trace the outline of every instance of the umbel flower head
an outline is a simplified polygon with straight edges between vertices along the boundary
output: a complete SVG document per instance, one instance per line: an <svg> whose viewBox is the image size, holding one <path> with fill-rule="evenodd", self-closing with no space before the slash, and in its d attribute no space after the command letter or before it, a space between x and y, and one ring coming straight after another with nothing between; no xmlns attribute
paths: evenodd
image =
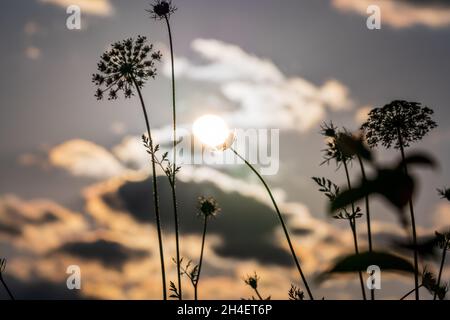
<svg viewBox="0 0 450 320"><path fill-rule="evenodd" d="M199 215L205 218L205 219L213 217L216 217L217 215L221 210L221 209L218 205L217 201L212 197L208 197L208 198L202 196L198 198L198 205Z"/></svg>
<svg viewBox="0 0 450 320"><path fill-rule="evenodd" d="M108 92L108 100L114 100L118 98L118 92L122 91L125 98L130 98L133 94L133 87L138 86L140 90L147 80L156 76L155 62L159 62L162 56L159 51L153 51L153 45L147 43L146 37L142 36L138 36L136 40L132 38L117 42L111 45L111 49L105 52L101 57L100 61L97 66L99 73L92 75L92 82L98 87L95 95L99 101L104 98L104 92Z"/></svg>
<svg viewBox="0 0 450 320"><path fill-rule="evenodd" d="M422 106L420 103L401 100L395 100L381 108L375 108L369 113L367 121L361 127L365 133L368 144L372 147L374 147L381 143L384 147L389 148L393 147L399 149L402 142L404 147L408 147L412 143L420 140L431 130L438 125L432 120L431 116L434 112L430 108Z"/></svg>
<svg viewBox="0 0 450 320"><path fill-rule="evenodd" d="M170 17L177 9L174 5L173 7L171 0L156 0L152 5L151 3L151 8L146 12L149 12L151 17L152 18L156 20L161 20L166 18L169 19Z"/></svg>

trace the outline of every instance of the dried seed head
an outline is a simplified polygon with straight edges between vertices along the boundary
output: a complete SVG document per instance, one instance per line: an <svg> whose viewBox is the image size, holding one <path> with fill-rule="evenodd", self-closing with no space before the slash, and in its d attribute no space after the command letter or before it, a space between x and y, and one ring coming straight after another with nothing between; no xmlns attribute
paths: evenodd
<svg viewBox="0 0 450 320"><path fill-rule="evenodd" d="M208 197L208 198L202 196L198 198L198 208L200 216L203 216L205 219L213 217L216 217L217 215L221 210L221 209L218 205L217 201L212 197Z"/></svg>
<svg viewBox="0 0 450 320"><path fill-rule="evenodd" d="M152 18L156 20L169 19L170 17L177 9L174 5L173 7L171 0L155 0L153 4L149 5L152 7L146 12L149 12L151 17Z"/></svg>
<svg viewBox="0 0 450 320"><path fill-rule="evenodd" d="M260 278L257 276L256 271L253 276L246 276L248 277L244 280L246 284L250 286L252 289L256 290L258 286L258 282Z"/></svg>

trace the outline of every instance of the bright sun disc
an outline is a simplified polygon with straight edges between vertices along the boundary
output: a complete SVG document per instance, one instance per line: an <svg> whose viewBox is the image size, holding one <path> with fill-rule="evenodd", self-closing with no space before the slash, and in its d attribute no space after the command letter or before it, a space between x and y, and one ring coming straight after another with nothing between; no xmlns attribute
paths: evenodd
<svg viewBox="0 0 450 320"><path fill-rule="evenodd" d="M217 116L213 115L204 115L196 120L193 125L193 132L196 137L204 144L213 147L217 147L222 144L224 144L228 137L230 132L228 127L223 119Z"/></svg>

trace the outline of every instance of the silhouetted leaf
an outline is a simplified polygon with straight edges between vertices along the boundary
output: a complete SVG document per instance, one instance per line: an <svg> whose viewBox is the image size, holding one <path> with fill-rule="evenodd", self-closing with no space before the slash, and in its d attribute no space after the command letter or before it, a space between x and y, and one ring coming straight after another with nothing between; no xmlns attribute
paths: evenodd
<svg viewBox="0 0 450 320"><path fill-rule="evenodd" d="M414 266L408 261L400 257L384 252L365 252L363 253L350 255L340 258L334 266L319 276L319 282L332 274L337 273L349 273L361 271L366 271L369 266L376 265L383 271L403 272L414 273Z"/></svg>
<svg viewBox="0 0 450 320"><path fill-rule="evenodd" d="M430 156L424 153L413 153L415 154L411 154L406 157L404 163L408 164L406 165L412 165L410 164L416 165L429 166L427 167L436 168L437 164L435 160ZM399 168L401 166L402 162L399 164Z"/></svg>
<svg viewBox="0 0 450 320"><path fill-rule="evenodd" d="M170 286L169 291L171 292L169 296L171 298L173 298L180 299L180 295L178 289L175 284L171 281L170 282Z"/></svg>
<svg viewBox="0 0 450 320"><path fill-rule="evenodd" d="M439 239L435 236L429 236L425 237L421 238L423 239L418 239L416 248L418 253L423 257L425 258L432 257L436 256L436 250L439 243ZM404 249L413 250L414 250L414 245L408 242L409 243L401 242L398 241L394 243L396 247Z"/></svg>
<svg viewBox="0 0 450 320"><path fill-rule="evenodd" d="M335 200L331 202L330 213L332 213L337 210L347 207L351 204L356 202L368 195L372 193L376 192L373 181L367 181L367 182L350 190L343 191L336 196Z"/></svg>
<svg viewBox="0 0 450 320"><path fill-rule="evenodd" d="M341 151L346 157L350 157L354 155L360 156L362 158L371 161L372 159L372 155L370 151L364 144L360 137L356 137L348 133L340 134L338 141L338 146Z"/></svg>
<svg viewBox="0 0 450 320"><path fill-rule="evenodd" d="M407 205L413 194L414 188L414 182L412 178L399 169L394 170L388 169L380 169L378 173L377 177L372 180L363 181L357 186L351 190L342 191L331 204L330 211L331 213L339 209L347 206L358 201L371 194L380 194L398 209L401 210Z"/></svg>

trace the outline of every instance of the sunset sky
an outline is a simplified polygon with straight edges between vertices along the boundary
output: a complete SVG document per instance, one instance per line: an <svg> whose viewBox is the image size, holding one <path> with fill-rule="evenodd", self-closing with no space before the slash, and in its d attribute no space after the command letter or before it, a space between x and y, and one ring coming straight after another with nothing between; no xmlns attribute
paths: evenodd
<svg viewBox="0 0 450 320"><path fill-rule="evenodd" d="M438 128L410 149L430 152L440 165L436 170L416 172L420 184L415 200L420 236L450 226L450 204L439 198L436 189L450 186L450 58L450 5L448 1L394 0L173 0L178 9L171 18L175 46L179 123L181 128L190 129L194 120L203 114L215 114L224 118L232 129L280 129L280 168L277 175L266 177L288 221L300 259L318 297L333 299L361 298L357 275L345 275L319 284L313 280L331 265L335 258L354 249L347 223L328 218L326 200L312 180L312 176L326 176L342 186L346 178L333 164L320 166L325 141L319 133L321 123L329 120L350 130L358 129L370 109L397 99L420 102L433 109ZM167 142L171 121L170 72L167 35L164 23L148 19L149 0L10 0L4 2L0 14L1 52L0 177L0 256L8 259L6 278L18 298L42 298L159 299L161 295L157 241L151 202L150 163L139 139L145 128L137 98L97 102L91 80L100 56L113 42L144 34L164 56L155 80L149 81L143 91L156 137L162 143ZM253 294L242 280L248 274L259 273L262 295L285 300L291 283L301 285L269 198L252 173L244 165L224 166L184 165L180 172L178 188L181 216L182 256L198 261L202 222L196 216L196 197L203 195L216 197L222 209L218 218L211 222L199 295L201 299L248 298ZM393 239L400 239L404 233L390 206L375 198L372 212L375 248L388 249ZM170 192L165 176L160 176L168 277L175 282L176 269L170 258L175 255ZM378 298L398 298L413 287L412 276L385 273ZM72 292L66 288L66 267L73 264L81 266L82 290ZM81 30L68 30L66 7L72 4L80 5L82 11ZM381 7L381 30L368 30L366 8L373 3ZM400 156L396 151L379 149L375 152L380 163L390 164ZM358 226L361 247L366 248L366 231L363 217ZM353 180L360 178L357 164L351 167ZM445 280L450 278L450 263L446 263ZM188 298L193 296L186 280L184 286ZM0 290L0 298L8 297Z"/></svg>

